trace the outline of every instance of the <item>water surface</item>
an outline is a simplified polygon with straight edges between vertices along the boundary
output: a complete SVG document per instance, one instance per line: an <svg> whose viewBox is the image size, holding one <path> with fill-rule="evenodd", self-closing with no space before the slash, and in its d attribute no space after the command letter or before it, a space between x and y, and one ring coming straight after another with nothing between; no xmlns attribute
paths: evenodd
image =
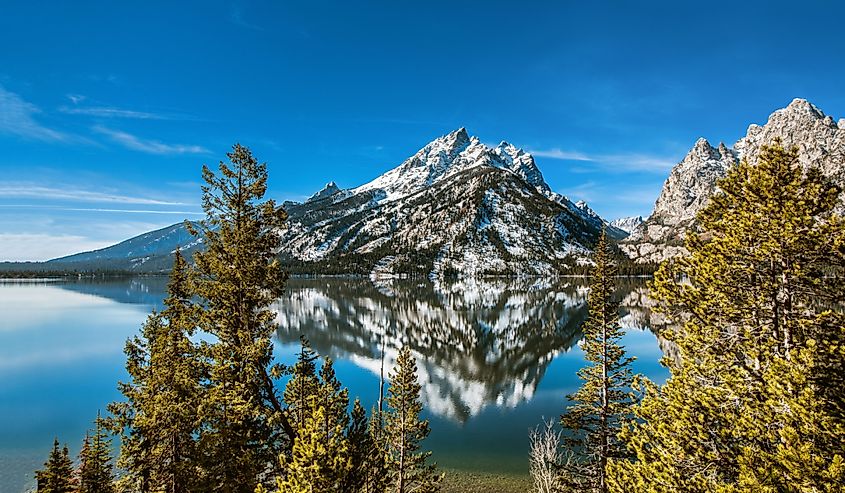
<svg viewBox="0 0 845 493"><path fill-rule="evenodd" d="M527 432L544 417L556 417L565 409L565 396L580 385L575 373L583 363L579 326L586 317L587 287L582 279L470 280L447 282L321 278L290 280L287 293L278 303L277 360L291 364L301 335L308 337L316 350L335 359L337 375L353 396L360 396L366 407L376 403L382 358L389 370L402 345L410 345L418 359L423 398L433 432L427 441L439 464L452 468L527 474ZM166 278L139 278L65 282L0 282L0 430L0 492L20 492L33 485L32 472L44 462L54 436L68 443L74 455L96 412L120 397L115 382L125 378L123 348L126 338L135 334L151 310L162 308ZM618 295L622 303L622 324L629 329L623 343L637 359L634 369L662 382L667 371L658 364L661 354L658 340L649 329L652 324L643 280L621 280Z"/></svg>

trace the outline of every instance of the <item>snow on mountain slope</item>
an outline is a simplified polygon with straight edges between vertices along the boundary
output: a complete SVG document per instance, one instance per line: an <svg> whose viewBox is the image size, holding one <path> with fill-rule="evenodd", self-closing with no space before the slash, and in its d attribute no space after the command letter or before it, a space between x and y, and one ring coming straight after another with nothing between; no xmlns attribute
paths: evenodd
<svg viewBox="0 0 845 493"><path fill-rule="evenodd" d="M288 226L283 232L283 247L279 254L295 271L345 273L371 273L386 275L402 272L475 275L492 274L551 274L585 261L605 222L585 204L574 204L562 195L552 192L530 154L506 142L490 148L460 128L429 143L394 169L359 187L342 190L333 181L302 203L284 202L289 216ZM127 268L137 270L159 265L157 255L167 260L176 242L170 241L167 248L146 250L133 247L131 256L122 245L83 255L86 259L126 264ZM153 244L155 234L151 233L123 242L134 245ZM172 231L179 234L178 241L187 233L181 225L173 225ZM622 238L625 232L609 227L612 236ZM137 252L143 253L140 261L126 261Z"/></svg>
<svg viewBox="0 0 845 493"><path fill-rule="evenodd" d="M688 154L671 172L655 204L654 212L619 246L636 262L658 262L685 252L683 241L686 231L695 225L695 215L706 206L709 199L717 190L717 181L742 159L755 163L761 146L769 144L778 136L786 147L798 146L800 163L806 167L813 165L820 167L823 173L841 185L845 185L845 120L835 121L806 100L796 99L786 107L772 113L764 126L750 124L746 135L730 149L721 143L716 149L704 139L699 140Z"/></svg>
<svg viewBox="0 0 845 493"><path fill-rule="evenodd" d="M645 219L641 216L632 216L620 218L610 221L609 225L623 231L629 236Z"/></svg>
<svg viewBox="0 0 845 493"><path fill-rule="evenodd" d="M434 140L398 166L370 182L355 188L315 194L322 200L289 205L291 227L286 231L283 254L289 262L300 262L320 270L330 265L382 275L401 272L429 272L435 275L458 273L469 275L496 274L552 274L565 266L583 262L595 241L604 221L584 204L578 206L549 188L530 154L506 142L490 148L461 128ZM619 238L625 234L612 228Z"/></svg>
<svg viewBox="0 0 845 493"><path fill-rule="evenodd" d="M53 264L72 265L76 268L88 268L87 265L100 270L114 269L119 270L153 270L168 269L172 259L172 255L176 248L180 248L186 255L190 255L193 250L201 246L202 240L195 237L188 232L183 223L178 223L167 227L140 235L109 247L93 251L76 254L52 260L47 263Z"/></svg>

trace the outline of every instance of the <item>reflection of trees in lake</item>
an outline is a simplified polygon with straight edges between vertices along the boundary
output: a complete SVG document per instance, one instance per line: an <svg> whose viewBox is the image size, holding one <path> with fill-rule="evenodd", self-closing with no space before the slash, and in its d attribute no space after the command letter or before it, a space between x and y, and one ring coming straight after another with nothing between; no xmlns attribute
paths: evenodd
<svg viewBox="0 0 845 493"><path fill-rule="evenodd" d="M532 397L550 362L559 352L568 350L581 338L580 326L587 314L587 289L583 280L511 279L469 279L453 281L404 280L316 279L291 281L288 296L280 306L278 338L284 342L296 342L301 334L307 336L317 350L336 359L346 359L378 375L380 367L381 341L385 341L386 367L391 367L401 345L408 344L418 355L424 396L428 409L437 414L462 422L490 404L511 407ZM621 296L633 288L624 288Z"/></svg>
<svg viewBox="0 0 845 493"><path fill-rule="evenodd" d="M468 279L452 281L406 280L373 281L357 278L319 278L315 279L291 279L278 318L278 339L286 343L296 343L300 334L308 336L317 350L338 360L346 360L379 375L381 342L385 342L385 365L389 370L402 344L409 344L419 357L420 371L426 405L437 414L462 422L489 405L510 407L531 399L549 364L556 355L571 348L582 337L579 328L587 313L587 279ZM120 302L160 308L167 281L167 277L136 277L51 284L70 290ZM644 279L620 279L621 322L625 327L643 330L665 327L665 320L651 312ZM672 353L664 340L657 338L664 352Z"/></svg>

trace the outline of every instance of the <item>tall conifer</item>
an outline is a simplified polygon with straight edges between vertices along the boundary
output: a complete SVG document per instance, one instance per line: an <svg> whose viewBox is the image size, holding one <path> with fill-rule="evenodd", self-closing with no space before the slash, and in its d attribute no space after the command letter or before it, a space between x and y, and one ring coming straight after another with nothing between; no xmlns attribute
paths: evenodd
<svg viewBox="0 0 845 493"><path fill-rule="evenodd" d="M672 492L840 492L845 480L845 419L842 388L845 365L845 318L842 311L845 264L845 224L836 211L841 191L816 169L801 169L796 149L785 150L779 141L762 149L756 166L743 162L718 184L721 190L698 216L702 231L687 238L688 256L660 266L651 289L667 313L684 326L665 335L679 346L680 361L668 361L672 375L663 387L650 386L636 413L638 419L626 433L637 461L610 464L613 491Z"/></svg>
<svg viewBox="0 0 845 493"><path fill-rule="evenodd" d="M86 433L79 456L78 493L111 493L115 492L114 481L114 472L111 453L111 439L103 425L102 420L98 414L92 433Z"/></svg>
<svg viewBox="0 0 845 493"><path fill-rule="evenodd" d="M285 211L272 200L263 200L268 185L266 164L258 162L248 148L236 144L228 155L229 163L220 162L218 175L203 166L203 206L207 217L195 230L204 240L206 249L196 254L195 292L200 297L203 308L200 325L215 338L209 346L209 383L207 397L200 409L202 418L201 445L206 454L207 490L226 492L251 492L276 469L279 454L292 443L295 433L287 420L275 386L271 336L275 332L274 313L269 307L283 292L286 276L276 256L281 244L281 232L287 217Z"/></svg>
<svg viewBox="0 0 845 493"><path fill-rule="evenodd" d="M420 385L417 378L417 365L408 346L401 348L395 367L389 376L388 396L386 400L387 408L385 414L384 445L386 449L389 484L389 491L400 493L418 492L422 493L439 491L443 476L436 472L436 464L427 464L428 459L431 455L431 451L421 452L421 443L430 433L429 421L420 419L423 407L420 401Z"/></svg>
<svg viewBox="0 0 845 493"><path fill-rule="evenodd" d="M71 493L75 491L76 487L76 480L72 462L66 445L60 449L58 439L55 438L53 446L48 459L44 465L44 469L35 472L38 493Z"/></svg>
<svg viewBox="0 0 845 493"><path fill-rule="evenodd" d="M625 334L618 321L619 303L614 300L615 282L615 268L604 228L593 256L595 266L590 284L589 305L589 316L582 328L584 335L582 345L587 365L578 371L578 375L583 381L581 389L567 397L573 402L561 418L562 427L569 432L564 435L564 444L569 448L574 460L568 462L562 472L561 482L574 491L604 493L608 491L605 469L609 459L626 457L630 454L618 437L623 421L628 417L633 401L631 391L633 376L630 365L634 358L627 357L619 339Z"/></svg>
<svg viewBox="0 0 845 493"><path fill-rule="evenodd" d="M132 381L118 385L127 400L110 405L116 426L122 435L119 465L128 473L121 479L143 493L152 491L173 493L195 491L198 487L198 456L195 436L199 429L198 407L202 399L203 364L196 346L190 339L195 330L198 312L192 303L187 262L178 250L174 253L174 263L170 276L164 311L151 314L141 330L141 334L128 341L125 350L127 357L126 369Z"/></svg>

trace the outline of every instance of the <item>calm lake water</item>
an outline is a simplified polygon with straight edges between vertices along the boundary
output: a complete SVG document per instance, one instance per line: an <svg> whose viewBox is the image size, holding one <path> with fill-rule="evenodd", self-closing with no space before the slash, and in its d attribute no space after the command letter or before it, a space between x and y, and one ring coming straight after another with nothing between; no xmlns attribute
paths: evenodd
<svg viewBox="0 0 845 493"><path fill-rule="evenodd" d="M384 342L387 369L391 367L401 345L410 345L417 358L424 402L433 431L426 443L438 463L447 468L527 474L528 431L544 418L558 417L566 406L565 396L579 387L576 371L583 364L579 326L586 316L587 288L583 279L471 280L448 282L322 278L290 280L286 296L278 302L277 360L292 363L301 333L310 339L316 350L335 359L337 375L350 392L370 407L377 400L381 347ZM33 473L45 460L55 435L75 452L98 410L120 397L115 382L125 378L123 348L126 338L136 333L151 309L161 308L167 280L163 277L71 282L0 282L0 492L18 493L34 486ZM621 280L622 325L629 329L623 344L637 358L634 369L662 383L668 372L658 364L662 355L658 338L649 330L652 325L643 279Z"/></svg>

